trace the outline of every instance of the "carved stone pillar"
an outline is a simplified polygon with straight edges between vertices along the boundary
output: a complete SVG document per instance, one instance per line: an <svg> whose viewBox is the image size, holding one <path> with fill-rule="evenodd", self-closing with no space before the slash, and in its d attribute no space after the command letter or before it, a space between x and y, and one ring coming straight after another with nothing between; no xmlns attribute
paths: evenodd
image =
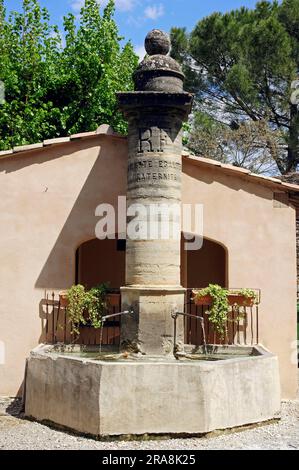
<svg viewBox="0 0 299 470"><path fill-rule="evenodd" d="M122 303L124 309L133 306L135 313L134 317L124 316L122 320L121 335L122 347L150 354L167 354L173 351L173 321L170 314L176 310L182 311L184 307L184 290L180 284L180 242L181 224L180 217L182 165L182 122L187 119L192 103L192 95L183 91L183 75L178 63L167 55L170 45L168 36L160 31L154 30L146 37L145 46L149 56L141 63L134 76L136 92L118 94L119 105L128 121L128 132L129 150L127 203L134 220L132 225L128 219L128 232L126 254L126 286L122 288ZM183 344L183 323L181 318L177 328L177 339Z"/></svg>

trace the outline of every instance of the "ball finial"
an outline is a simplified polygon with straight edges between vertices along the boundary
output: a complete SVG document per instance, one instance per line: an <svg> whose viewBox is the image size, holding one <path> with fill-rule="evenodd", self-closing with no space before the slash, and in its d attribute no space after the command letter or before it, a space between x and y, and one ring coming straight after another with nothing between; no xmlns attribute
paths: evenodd
<svg viewBox="0 0 299 470"><path fill-rule="evenodd" d="M164 32L160 30L156 29L154 29L148 33L145 39L145 48L148 55L167 55L170 49L170 44L171 46L169 35Z"/></svg>

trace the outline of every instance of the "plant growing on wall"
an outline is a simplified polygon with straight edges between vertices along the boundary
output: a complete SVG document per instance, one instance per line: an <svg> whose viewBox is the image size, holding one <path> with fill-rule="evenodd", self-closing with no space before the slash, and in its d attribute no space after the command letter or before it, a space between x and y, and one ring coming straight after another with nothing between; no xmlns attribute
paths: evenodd
<svg viewBox="0 0 299 470"><path fill-rule="evenodd" d="M88 324L95 328L100 328L102 324L102 317L106 307L106 299L107 287L104 283L89 290L85 290L85 286L78 284L80 285L74 285L63 294L67 300L67 312L71 328L71 334L79 335L80 331L79 330L80 325L84 325Z"/></svg>

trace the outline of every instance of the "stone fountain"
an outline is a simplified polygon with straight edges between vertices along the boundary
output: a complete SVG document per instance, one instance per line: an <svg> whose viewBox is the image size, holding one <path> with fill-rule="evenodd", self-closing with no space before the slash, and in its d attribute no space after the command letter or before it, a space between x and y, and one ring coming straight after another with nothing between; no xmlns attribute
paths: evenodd
<svg viewBox="0 0 299 470"><path fill-rule="evenodd" d="M192 95L183 91L183 74L178 63L169 56L170 41L166 34L154 29L146 38L145 45L148 56L139 66L134 77L136 91L118 94L119 105L127 120L129 128L128 137L129 145L127 207L142 207L137 216L140 231L126 240L126 285L121 289L123 310L134 314L122 315L121 330L121 351L109 356L81 354L80 347L41 345L31 352L27 366L25 405L25 415L38 420L54 423L80 432L97 436L160 434L198 434L265 421L277 417L280 410L280 390L277 358L261 346L247 347L211 347L219 360L210 362L203 357L206 350L184 346L183 317L177 312L184 312L184 290L180 284L180 234L181 230L180 211L173 213L169 237L148 237L148 228L160 220L158 215L149 209L162 205L169 207L180 206L182 173L182 124L191 111ZM193 353L193 360L188 360L183 352ZM176 327L174 344L174 318Z"/></svg>

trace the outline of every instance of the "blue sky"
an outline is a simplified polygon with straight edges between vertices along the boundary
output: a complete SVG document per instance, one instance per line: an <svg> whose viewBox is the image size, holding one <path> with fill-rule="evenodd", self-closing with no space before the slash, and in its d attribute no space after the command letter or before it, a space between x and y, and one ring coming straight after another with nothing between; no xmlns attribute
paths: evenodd
<svg viewBox="0 0 299 470"><path fill-rule="evenodd" d="M172 26L185 26L188 30L192 29L199 19L210 14L214 11L220 11L222 12L237 8L241 6L254 7L256 0L115 0L116 6L116 18L120 33L127 40L131 39L138 54L142 56L143 52L143 44L144 38L148 31L154 28L157 28L169 31ZM48 9L51 15L51 19L53 23L58 24L62 29L62 19L65 14L70 11L77 14L84 0L40 0L40 4ZM15 10L20 8L22 0L4 0L8 10ZM103 0L103 3L108 0Z"/></svg>

